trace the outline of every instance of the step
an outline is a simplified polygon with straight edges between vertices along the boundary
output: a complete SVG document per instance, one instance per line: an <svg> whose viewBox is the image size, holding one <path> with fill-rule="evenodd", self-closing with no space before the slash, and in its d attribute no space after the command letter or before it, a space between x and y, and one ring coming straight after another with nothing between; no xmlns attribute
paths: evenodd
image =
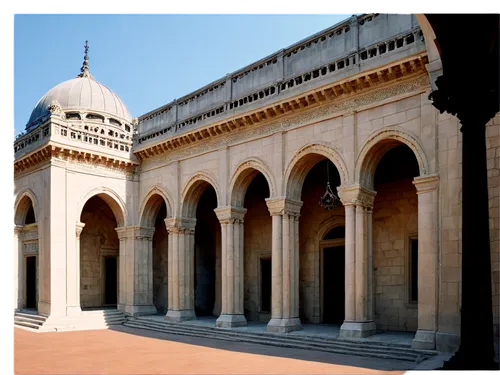
<svg viewBox="0 0 500 375"><path fill-rule="evenodd" d="M335 341L331 340L324 342L309 339L304 340L300 337L293 337L276 334L257 334L226 329L207 327L202 327L194 325L182 324L174 324L167 322L159 322L141 318L129 318L124 325L129 327L147 329L167 333L227 340L248 342L260 344L323 351L342 354L353 355L353 351L358 355L382 358L404 360L413 362L426 356L431 356L410 349L402 348L381 348L375 343L372 345L359 345L355 342L347 343L343 340L339 340Z"/></svg>
<svg viewBox="0 0 500 375"><path fill-rule="evenodd" d="M33 314L27 313L16 312L14 315L14 317L19 317L36 320L43 322L47 319L45 316Z"/></svg>
<svg viewBox="0 0 500 375"><path fill-rule="evenodd" d="M22 316L17 316L13 318L15 322L26 322L39 325L40 327L45 321L46 320L41 320L30 318L29 318Z"/></svg>
<svg viewBox="0 0 500 375"><path fill-rule="evenodd" d="M388 349L405 354L420 355L435 355L435 351L416 350L406 345L402 346L392 343L366 342L362 342L355 340L342 339L323 337L319 337L308 335L295 335L274 333L254 332L248 332L226 328L208 327L203 327L198 325L182 323L178 324L167 322L153 321L148 318L128 318L131 319L136 319L143 322L148 322L161 325L165 327L183 327L191 331L206 332L226 332L231 335L243 335L253 337L260 337L264 339L275 338L273 339L292 341L300 343L307 341L311 341L315 344L319 343L353 348L358 349L362 348L371 349L375 348L379 350Z"/></svg>
<svg viewBox="0 0 500 375"><path fill-rule="evenodd" d="M230 341L237 341L264 345L312 350L348 355L354 355L353 351L345 348L335 348L318 345L313 345L306 343L299 344L299 343L276 342L275 340L266 340L243 337L238 337L238 339L233 339ZM182 331L171 330L147 326L140 324L135 324L128 322L123 324L128 327L151 330L166 333L216 339L228 340L228 338L223 335L205 335L193 333L189 333ZM402 360L411 362L415 362L418 356L411 356L399 354L391 354L386 352L380 353L366 350L360 351L359 350L354 354L362 356L390 359Z"/></svg>
<svg viewBox="0 0 500 375"><path fill-rule="evenodd" d="M32 328L38 330L41 326L41 325L28 322L24 321L15 321L14 325Z"/></svg>
<svg viewBox="0 0 500 375"><path fill-rule="evenodd" d="M323 340L307 339L295 336L257 334L253 333L214 328L214 329L208 332L205 329L205 334L209 333L213 334L218 333L218 334L249 338L266 341L271 340L278 343L300 344L298 345L306 344L318 347L322 347L326 345L343 349L348 348L355 350L361 350L359 349L369 350L381 353L386 353L388 348L382 348L376 345L360 345L356 343L347 343L340 340L334 341L323 342ZM410 349L402 348L391 348L391 351L403 355L408 355L416 357L421 354ZM177 325L170 325L165 329L175 329L177 333L181 330L187 330L191 332L197 332L201 334L201 330L192 329L192 326L188 328ZM154 322L150 323L145 323L145 320L139 320L149 326L154 326Z"/></svg>

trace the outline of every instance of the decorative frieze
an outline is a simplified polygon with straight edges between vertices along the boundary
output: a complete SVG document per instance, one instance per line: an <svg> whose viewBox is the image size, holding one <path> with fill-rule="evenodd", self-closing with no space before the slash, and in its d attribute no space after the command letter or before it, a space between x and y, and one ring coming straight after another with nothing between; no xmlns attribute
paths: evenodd
<svg viewBox="0 0 500 375"><path fill-rule="evenodd" d="M39 246L38 241L34 241L36 242L24 242L23 245L23 252L25 255L30 254L37 254L39 249Z"/></svg>

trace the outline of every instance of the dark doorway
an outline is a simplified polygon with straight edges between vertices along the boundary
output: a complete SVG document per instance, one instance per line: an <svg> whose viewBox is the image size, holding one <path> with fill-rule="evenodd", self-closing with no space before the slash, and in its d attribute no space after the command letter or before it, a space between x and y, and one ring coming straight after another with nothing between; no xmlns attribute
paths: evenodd
<svg viewBox="0 0 500 375"><path fill-rule="evenodd" d="M271 258L260 259L261 273L261 312L269 313L271 310L271 279L272 275L271 266Z"/></svg>
<svg viewBox="0 0 500 375"><path fill-rule="evenodd" d="M26 258L26 308L33 309L37 309L36 302L36 277L37 279L36 272L36 256L31 256Z"/></svg>
<svg viewBox="0 0 500 375"><path fill-rule="evenodd" d="M338 324L343 324L345 313L345 251L344 246L337 246L333 247L324 248L323 261L323 323Z"/></svg>
<svg viewBox="0 0 500 375"><path fill-rule="evenodd" d="M105 302L104 300L105 305L116 305L117 301L117 257L105 257L105 294L104 292L105 298Z"/></svg>

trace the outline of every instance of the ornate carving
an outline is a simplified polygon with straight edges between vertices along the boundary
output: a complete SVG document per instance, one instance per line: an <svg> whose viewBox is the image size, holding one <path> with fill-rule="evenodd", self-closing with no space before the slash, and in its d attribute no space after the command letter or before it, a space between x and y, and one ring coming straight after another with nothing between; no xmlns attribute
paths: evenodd
<svg viewBox="0 0 500 375"><path fill-rule="evenodd" d="M267 198L266 202L269 211L271 215L283 215L294 216L298 218L300 215L300 210L304 202L296 200L287 198Z"/></svg>
<svg viewBox="0 0 500 375"><path fill-rule="evenodd" d="M49 112L53 115L60 115L62 111L62 108L60 104L57 100L53 100L49 106L48 108Z"/></svg>
<svg viewBox="0 0 500 375"><path fill-rule="evenodd" d="M80 223L76 223L76 231L75 229L76 234L76 238L79 239L85 225L85 223L79 222Z"/></svg>
<svg viewBox="0 0 500 375"><path fill-rule="evenodd" d="M358 184L350 186L340 186L337 190L340 198L344 206L352 205L357 206L362 206L368 208L373 208L373 204L376 193L375 191L366 188Z"/></svg>
<svg viewBox="0 0 500 375"><path fill-rule="evenodd" d="M395 83L390 83L383 85L379 88L372 91L343 99L339 99L329 104L327 104L274 120L253 126L245 126L232 133L224 132L222 134L205 139L201 142L194 142L194 144L168 151L153 157L156 158L156 163L150 165L154 167L201 153L227 146L233 143L237 143L254 138L272 134L277 131L281 131L294 128L309 123L323 121L335 116L350 112L364 106L368 106L374 103L388 99L392 97L421 90L430 86L429 81L428 74L420 74L420 75ZM195 131L201 131L201 128Z"/></svg>
<svg viewBox="0 0 500 375"><path fill-rule="evenodd" d="M227 207L221 207L214 210L221 224L239 224L244 222L244 217L246 213L247 209L240 207L233 207L229 206Z"/></svg>

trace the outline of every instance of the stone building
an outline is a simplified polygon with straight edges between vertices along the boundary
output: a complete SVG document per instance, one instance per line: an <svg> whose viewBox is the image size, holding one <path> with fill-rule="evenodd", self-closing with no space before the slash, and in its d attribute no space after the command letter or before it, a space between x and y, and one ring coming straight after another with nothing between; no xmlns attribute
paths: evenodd
<svg viewBox="0 0 500 375"><path fill-rule="evenodd" d="M451 115L439 113L430 103L429 53L419 24L413 15L366 14L354 16L139 117L133 119L119 97L90 74L86 53L80 75L51 89L35 106L24 133L15 140L15 307L19 310L32 308L47 317L43 329L76 329L91 324L87 311L108 306L129 315L164 314L167 321L183 321L206 315L217 317L216 326L239 327L252 320L265 321L270 332L288 332L300 329L303 323L332 323L341 325L341 337L366 337L380 330L415 332L413 347L453 352L460 340L461 237L461 137L459 120ZM500 115L487 125L490 228L495 334L499 335L499 243Z"/></svg>

